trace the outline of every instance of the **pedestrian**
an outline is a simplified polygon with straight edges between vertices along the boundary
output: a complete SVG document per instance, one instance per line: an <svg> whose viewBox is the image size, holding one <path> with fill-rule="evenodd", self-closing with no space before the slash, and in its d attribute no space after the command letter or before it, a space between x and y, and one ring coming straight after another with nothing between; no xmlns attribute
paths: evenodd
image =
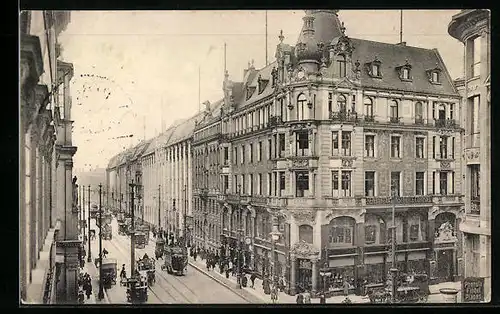
<svg viewBox="0 0 500 314"><path fill-rule="evenodd" d="M304 297L300 292L297 296L296 301L297 304L304 304Z"/></svg>
<svg viewBox="0 0 500 314"><path fill-rule="evenodd" d="M251 287L252 288L256 289L254 287L255 280L257 276L256 276L255 272L252 272L251 277L250 275Z"/></svg>
<svg viewBox="0 0 500 314"><path fill-rule="evenodd" d="M84 287L86 293L87 299L90 299L90 295L92 294L92 285L90 280L88 281L87 281Z"/></svg>
<svg viewBox="0 0 500 314"><path fill-rule="evenodd" d="M195 248L193 251L193 257L196 262L197 259L197 251Z"/></svg>
<svg viewBox="0 0 500 314"><path fill-rule="evenodd" d="M344 296L348 296L349 292L349 284L347 280L348 279L345 279L343 285L343 290Z"/></svg>
<svg viewBox="0 0 500 314"><path fill-rule="evenodd" d="M282 276L279 280L278 285L279 290L282 292L283 292L285 287L283 279L283 278Z"/></svg>
<svg viewBox="0 0 500 314"><path fill-rule="evenodd" d="M226 270L226 278L229 279L230 272L229 268L227 269Z"/></svg>
<svg viewBox="0 0 500 314"><path fill-rule="evenodd" d="M326 304L326 298L324 293L321 293L320 296L320 304Z"/></svg>
<svg viewBox="0 0 500 314"><path fill-rule="evenodd" d="M210 265L211 267L210 262L208 258L206 261L206 266L208 271L210 271Z"/></svg>
<svg viewBox="0 0 500 314"><path fill-rule="evenodd" d="M304 294L304 303L306 304L310 304L311 302L311 295L307 289Z"/></svg>
<svg viewBox="0 0 500 314"><path fill-rule="evenodd" d="M84 304L85 297L84 293L82 289L79 289L78 296L78 300L79 304Z"/></svg>
<svg viewBox="0 0 500 314"><path fill-rule="evenodd" d="M103 258L106 258L108 253L110 253L104 248L102 252Z"/></svg>

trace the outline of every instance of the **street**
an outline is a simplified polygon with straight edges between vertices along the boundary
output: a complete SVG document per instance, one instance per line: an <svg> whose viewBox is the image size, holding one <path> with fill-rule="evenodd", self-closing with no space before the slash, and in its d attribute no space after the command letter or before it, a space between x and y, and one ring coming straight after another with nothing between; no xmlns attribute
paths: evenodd
<svg viewBox="0 0 500 314"><path fill-rule="evenodd" d="M148 291L148 299L147 304L192 303L248 303L247 301L230 290L214 281L202 273L189 266L187 273L183 276L178 276L170 275L160 269L164 260L161 259L156 262L156 282ZM130 275L130 238L118 234L118 227L117 222L114 218L112 224L112 240L103 240L102 245L109 253L106 258L113 258L117 260L117 284L110 289L106 291L110 303L117 304L127 304L126 291L126 287L120 286L119 281L119 274L123 264L125 264L127 275ZM96 230L96 239L92 241L92 261L98 256L99 248L98 229L95 224L95 220L91 219L91 229ZM146 253L151 257L154 257L155 244L151 240L145 249L137 249L135 254L136 260L140 258Z"/></svg>

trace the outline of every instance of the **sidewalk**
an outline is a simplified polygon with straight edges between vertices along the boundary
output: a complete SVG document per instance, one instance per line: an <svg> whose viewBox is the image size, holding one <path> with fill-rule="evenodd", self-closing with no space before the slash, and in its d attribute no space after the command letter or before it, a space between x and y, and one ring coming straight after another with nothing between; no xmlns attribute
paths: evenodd
<svg viewBox="0 0 500 314"><path fill-rule="evenodd" d="M91 278L92 288L92 295L91 293L89 300L85 295L85 305L102 304L110 303L109 302L107 298L106 293L104 293L104 299L99 301L97 297L99 289L98 271L94 264L92 263L86 262L82 270L81 268L81 272L89 274Z"/></svg>

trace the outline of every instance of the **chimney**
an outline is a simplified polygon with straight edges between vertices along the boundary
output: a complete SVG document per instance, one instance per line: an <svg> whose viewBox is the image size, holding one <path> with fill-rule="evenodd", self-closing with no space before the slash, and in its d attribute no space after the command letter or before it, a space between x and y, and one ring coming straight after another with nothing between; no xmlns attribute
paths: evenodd
<svg viewBox="0 0 500 314"><path fill-rule="evenodd" d="M405 46L406 46L406 42L404 41L399 43L396 45Z"/></svg>

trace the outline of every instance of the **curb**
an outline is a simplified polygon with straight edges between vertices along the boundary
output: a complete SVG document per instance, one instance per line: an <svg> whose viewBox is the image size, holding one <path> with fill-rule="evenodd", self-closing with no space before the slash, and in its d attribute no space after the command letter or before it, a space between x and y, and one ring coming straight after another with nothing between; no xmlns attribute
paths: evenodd
<svg viewBox="0 0 500 314"><path fill-rule="evenodd" d="M188 264L195 269L205 275L209 277L218 283L230 290L250 303L254 304L259 302L255 302L257 298L256 296L253 300L244 294L230 286L230 285L210 274L201 269L201 268L190 261L189 260Z"/></svg>

